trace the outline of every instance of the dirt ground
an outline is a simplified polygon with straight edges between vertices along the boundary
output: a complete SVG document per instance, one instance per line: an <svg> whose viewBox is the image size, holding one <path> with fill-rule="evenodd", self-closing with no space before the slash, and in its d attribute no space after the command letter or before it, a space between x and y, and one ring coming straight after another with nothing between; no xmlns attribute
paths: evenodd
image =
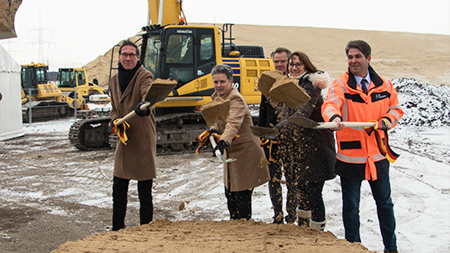
<svg viewBox="0 0 450 253"><path fill-rule="evenodd" d="M163 252L333 252L370 252L360 244L352 244L338 239L329 232L321 232L293 225L277 225L251 221L217 221L217 210L208 210L196 211L193 207L182 213L180 204L188 204L176 198L167 198L155 205L154 220L151 224L139 226L138 200L130 196L126 222L129 227L121 231L110 233L111 213L111 169L113 161L113 150L82 152L75 149L69 142L66 133L32 133L16 139L0 142L0 247L2 252L144 252L152 251ZM194 163L195 154L158 157L158 167L167 172L180 173L180 164ZM159 195L164 194L171 195L171 185L182 185L187 183L182 181L156 186ZM205 179L220 180L205 172ZM199 198L200 194L196 195L195 191L188 193L194 198ZM167 173L165 180L169 181L174 174ZM130 195L136 196L136 190L130 189ZM208 191L203 185L199 187ZM180 194L184 198L190 198Z"/></svg>

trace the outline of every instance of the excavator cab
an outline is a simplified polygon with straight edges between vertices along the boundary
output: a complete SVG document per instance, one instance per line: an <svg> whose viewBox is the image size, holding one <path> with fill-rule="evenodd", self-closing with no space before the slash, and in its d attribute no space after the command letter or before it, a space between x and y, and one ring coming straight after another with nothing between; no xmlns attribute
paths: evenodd
<svg viewBox="0 0 450 253"><path fill-rule="evenodd" d="M48 72L48 66L44 64L37 64L31 63L30 65L21 65L21 85L24 92L27 96L32 97L32 100L42 100L46 99L50 100L61 101L61 91L57 88L55 84L48 81L47 70Z"/></svg>
<svg viewBox="0 0 450 253"><path fill-rule="evenodd" d="M32 96L36 96L38 94L37 85L40 84L47 84L48 80L47 78L47 74L48 66L42 65L36 65L33 64L29 65L23 65L21 68L21 84L23 89L26 94L29 94L30 90Z"/></svg>
<svg viewBox="0 0 450 253"><path fill-rule="evenodd" d="M214 66L218 64L225 64L231 66L233 70L233 86L241 93L248 104L259 104L261 95L257 87L257 80L263 71L273 69L273 65L270 60L265 58L262 46L243 46L234 44L232 34L232 24L224 24L222 30L214 26L179 25L156 25L148 26L143 28L140 60L147 69L152 72L155 78L176 80L178 84L174 90L165 101L155 105L159 107L193 107L200 106L210 101L210 97L214 91L214 87L210 73Z"/></svg>
<svg viewBox="0 0 450 253"><path fill-rule="evenodd" d="M184 26L176 26L163 29L150 30L143 36L141 60L145 67L154 74L155 78L172 79L178 82L176 89L181 87L188 83L209 73L216 64L215 44L213 28L192 27ZM199 95L194 92L188 95Z"/></svg>
<svg viewBox="0 0 450 253"><path fill-rule="evenodd" d="M99 86L93 83L89 83L87 80L86 70L83 68L60 68L58 74L58 85L63 93L63 99L68 103L70 107L75 108L75 102L78 109L86 109L85 104L89 102L96 102L106 103L110 101L109 97L106 93L106 91ZM75 92L77 98L75 100Z"/></svg>

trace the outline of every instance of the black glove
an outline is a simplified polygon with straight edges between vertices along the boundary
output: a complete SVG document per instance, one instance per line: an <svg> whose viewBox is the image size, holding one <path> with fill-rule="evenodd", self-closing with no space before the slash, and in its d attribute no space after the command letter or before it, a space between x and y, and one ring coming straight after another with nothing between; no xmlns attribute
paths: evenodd
<svg viewBox="0 0 450 253"><path fill-rule="evenodd" d="M215 133L218 134L218 130L214 129L215 128L211 128L209 129L210 133L211 134Z"/></svg>
<svg viewBox="0 0 450 253"><path fill-rule="evenodd" d="M150 114L150 110L147 106L147 108L143 110L140 109L140 107L147 102L144 101L142 101L136 106L135 110L134 110L137 115L142 117L145 116L149 116Z"/></svg>
<svg viewBox="0 0 450 253"><path fill-rule="evenodd" d="M220 140L216 146L213 150L213 154L215 155L215 151L218 150L220 151L223 156L225 150L226 149L229 147L229 143L228 142L224 140Z"/></svg>
<svg viewBox="0 0 450 253"><path fill-rule="evenodd" d="M110 121L109 124L109 125L111 128L114 127L114 121L117 119L119 119L119 117L116 117Z"/></svg>

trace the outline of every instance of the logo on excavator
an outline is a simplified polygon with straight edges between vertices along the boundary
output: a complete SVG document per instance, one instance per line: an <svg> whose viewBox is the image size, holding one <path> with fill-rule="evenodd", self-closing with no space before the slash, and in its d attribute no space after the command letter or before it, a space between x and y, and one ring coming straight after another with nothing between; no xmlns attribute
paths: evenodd
<svg viewBox="0 0 450 253"><path fill-rule="evenodd" d="M191 30L177 30L177 33L191 34L194 32Z"/></svg>

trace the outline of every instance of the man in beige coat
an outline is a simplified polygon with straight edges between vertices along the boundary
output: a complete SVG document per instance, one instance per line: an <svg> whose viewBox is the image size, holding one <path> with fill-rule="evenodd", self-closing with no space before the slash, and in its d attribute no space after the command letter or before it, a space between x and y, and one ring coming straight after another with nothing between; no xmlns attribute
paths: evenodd
<svg viewBox="0 0 450 253"><path fill-rule="evenodd" d="M124 40L119 50L119 69L118 73L112 77L110 88L111 101L112 109L110 115L112 119L112 125L131 111L135 110L136 114L140 117L134 117L127 121L131 127L125 131L128 137L127 145L119 141L115 151L114 168L113 193L113 215L112 230L116 231L125 227L125 220L127 201L128 184L131 179L138 180L138 192L140 204L140 223L145 224L151 222L153 218L152 187L153 179L156 178L156 132L155 111L154 106L144 110L140 110L139 107L142 103L146 92L153 82L153 75L142 66L139 61L139 49L134 43L128 40Z"/></svg>
<svg viewBox="0 0 450 253"><path fill-rule="evenodd" d="M211 73L214 84L215 91L211 96L213 100L219 97L230 102L230 108L229 115L226 121L218 120L209 130L222 134L215 150L219 150L223 155L226 149L229 158L235 158L237 161L229 163L224 163L224 173L225 193L227 200L228 209L230 213L230 219L251 219L251 199L253 188L263 184L268 181L269 175L263 150L260 146L260 142L259 138L253 135L249 127L254 125L247 105L238 90L232 86L233 82L233 72L230 66L224 65L218 65L213 68Z"/></svg>

